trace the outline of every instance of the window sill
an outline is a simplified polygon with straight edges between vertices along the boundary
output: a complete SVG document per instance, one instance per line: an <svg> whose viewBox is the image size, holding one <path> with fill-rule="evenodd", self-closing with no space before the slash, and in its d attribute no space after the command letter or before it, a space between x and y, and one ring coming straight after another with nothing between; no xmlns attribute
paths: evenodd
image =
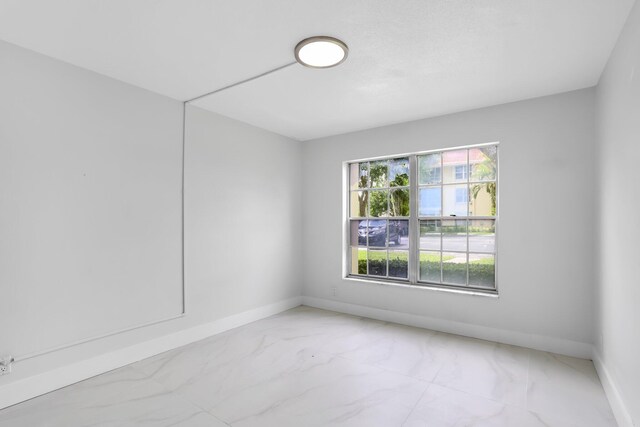
<svg viewBox="0 0 640 427"><path fill-rule="evenodd" d="M414 289L460 294L495 298L499 298L498 290L465 289L435 285L425 283L415 284L411 284L407 282L401 282L389 280L375 279L357 276L345 276L344 280L374 284Z"/></svg>

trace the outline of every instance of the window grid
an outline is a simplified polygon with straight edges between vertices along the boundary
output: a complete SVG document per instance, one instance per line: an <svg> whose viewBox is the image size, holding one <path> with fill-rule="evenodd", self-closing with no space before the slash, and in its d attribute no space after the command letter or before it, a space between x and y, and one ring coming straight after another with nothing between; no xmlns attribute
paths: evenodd
<svg viewBox="0 0 640 427"><path fill-rule="evenodd" d="M417 285L429 285L462 288L485 291L496 291L497 261L496 240L497 230L497 144L485 144L485 145L415 154L402 157L409 159L409 186L391 186L389 181L390 169L388 169L384 187L372 187L371 164L400 159L397 156L369 161L347 163L347 167L357 163L359 174L363 163L367 164L367 188L354 188L349 184L349 208L348 218L351 237L353 221L367 221L366 252L366 272L361 274L357 268L354 273L352 264L348 266L348 275L364 277L372 279L389 279ZM354 216L352 212L352 193L362 191L387 191L387 216L371 216L371 196L367 200L367 211L364 216ZM470 150L495 147L494 159L495 165L494 176L489 179L472 179L474 168L470 156ZM493 267L493 286L470 283L471 268L476 265L471 263L472 257L491 254L490 260ZM493 215L476 215L470 209L470 205L476 201L472 197L473 185L479 186L476 195L484 189L488 192L489 184L494 184ZM417 203L422 188L440 189L440 215L421 215ZM439 249L424 249L421 243L421 225L425 221L439 221L440 227L439 238L440 242ZM482 227L473 227L474 221L487 222L493 225L489 229L493 239L492 251L475 246L472 251L470 236ZM408 190L410 201L409 216L390 216L392 191L396 189ZM461 183L466 191L466 199L464 215L452 214L445 217L445 188L453 188L454 206L458 204L458 193ZM396 249L391 246L391 222L395 220L408 220L408 247ZM369 224L371 220L386 220L386 247L369 246ZM452 280L446 280L447 268L456 263L445 263L451 254L464 254L464 283L457 283ZM464 250L453 248L445 245L446 230L444 224L454 220L453 230L459 235L458 222L464 221ZM439 264L439 281L422 279L422 254L438 254ZM407 277L399 278L390 275L390 257L399 250L407 254ZM371 250L386 250L386 275L372 275L370 270ZM445 153L465 150L466 159L464 165L454 165L452 169L453 179L447 180L444 161ZM419 163L424 156L439 154L440 162L428 172L428 184L421 184ZM356 250L356 262L360 261L361 244L347 241L348 251ZM460 166L464 166L464 179L458 180ZM477 265L482 265L481 258L477 258ZM351 251L350 264L355 260Z"/></svg>
<svg viewBox="0 0 640 427"><path fill-rule="evenodd" d="M396 235L396 245L402 236L402 229L408 230L410 215L399 215L392 208L392 200L395 191L406 191L410 200L410 186L411 178L407 176L407 185L392 185L391 177L392 173L392 163L397 162L402 170L403 162L409 174L409 159L405 157L393 157L387 159L358 162L358 188L354 190L350 182L350 205L353 205L353 193L366 192L367 205L364 216L354 216L350 210L349 221L350 235L353 235L353 223L357 221L359 229L363 221L365 222L366 240L364 245L350 243L351 248L355 248L357 252L357 260L360 261L360 251L363 247L366 252L366 270L364 275L369 277L395 280L408 281L408 277L399 277L391 274L390 263L391 257L402 252L409 256L409 248L391 246L392 233ZM384 246L371 244L371 221L385 221L386 230ZM386 192L386 210L382 212L382 215L372 216L372 204L373 198L369 195L381 192ZM371 261L377 261L370 256L378 251L385 252L385 275L374 274L370 271ZM386 172L383 185L378 182L375 187L372 178L372 164L379 164L385 163ZM367 172L367 179L364 187L360 187L362 165L364 165ZM358 273L354 273L352 266L350 274L361 275L358 264ZM406 227L401 226L402 222L406 222Z"/></svg>

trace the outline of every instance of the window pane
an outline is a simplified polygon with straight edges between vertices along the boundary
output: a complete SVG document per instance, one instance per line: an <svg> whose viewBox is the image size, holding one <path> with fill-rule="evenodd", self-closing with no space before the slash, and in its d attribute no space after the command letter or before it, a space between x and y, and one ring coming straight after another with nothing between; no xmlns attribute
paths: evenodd
<svg viewBox="0 0 640 427"><path fill-rule="evenodd" d="M351 191L350 212L350 217L364 217L368 216L368 199L369 191Z"/></svg>
<svg viewBox="0 0 640 427"><path fill-rule="evenodd" d="M368 162L350 164L350 189L355 190L368 187Z"/></svg>
<svg viewBox="0 0 640 427"><path fill-rule="evenodd" d="M495 288L495 260L494 255L482 254L469 254L469 286Z"/></svg>
<svg viewBox="0 0 640 427"><path fill-rule="evenodd" d="M465 182L468 180L467 159L467 150L446 151L442 153L443 159L443 183L448 183Z"/></svg>
<svg viewBox="0 0 640 427"><path fill-rule="evenodd" d="M365 248L351 247L351 274L367 275L367 249Z"/></svg>
<svg viewBox="0 0 640 427"><path fill-rule="evenodd" d="M443 278L443 282L453 284L462 285L466 285L467 277L467 257L466 253L443 252L442 262Z"/></svg>
<svg viewBox="0 0 640 427"><path fill-rule="evenodd" d="M375 162L370 162L370 171L371 187L377 188L384 187L388 187L388 161L377 161Z"/></svg>
<svg viewBox="0 0 640 427"><path fill-rule="evenodd" d="M495 252L495 220L469 220L469 252Z"/></svg>
<svg viewBox="0 0 640 427"><path fill-rule="evenodd" d="M385 247L387 246L387 220L368 220L368 228L365 234L369 235L368 236L368 246Z"/></svg>
<svg viewBox="0 0 640 427"><path fill-rule="evenodd" d="M368 274L376 276L387 276L387 250L368 250Z"/></svg>
<svg viewBox="0 0 640 427"><path fill-rule="evenodd" d="M444 211L443 216L467 216L467 208L469 204L468 199L468 187L466 183L461 185L447 185L443 186L443 197L444 201L443 206Z"/></svg>
<svg viewBox="0 0 640 427"><path fill-rule="evenodd" d="M469 161L471 168L471 181L490 181L496 179L497 157L497 146L490 146L488 147L474 148L469 150Z"/></svg>
<svg viewBox="0 0 640 427"><path fill-rule="evenodd" d="M495 182L472 184L470 186L469 215L472 216L496 216L496 209L497 187Z"/></svg>
<svg viewBox="0 0 640 427"><path fill-rule="evenodd" d="M353 246L367 246L367 220L362 220L358 221L350 221L350 244Z"/></svg>
<svg viewBox="0 0 640 427"><path fill-rule="evenodd" d="M370 200L370 204L369 209L371 217L384 217L389 216L388 202L389 194L389 190L378 190L374 191L370 191L369 194Z"/></svg>
<svg viewBox="0 0 640 427"><path fill-rule="evenodd" d="M420 252L420 269L419 280L422 281L436 283L441 283L441 270L440 266L441 256L440 252Z"/></svg>
<svg viewBox="0 0 640 427"><path fill-rule="evenodd" d="M404 251L389 251L389 257L388 272L390 277L404 278L408 278L408 252Z"/></svg>
<svg viewBox="0 0 640 427"><path fill-rule="evenodd" d="M442 241L442 249L452 251L467 251L467 227L466 220L442 220L442 230L443 234Z"/></svg>
<svg viewBox="0 0 640 427"><path fill-rule="evenodd" d="M402 158L400 159L395 159L390 161L389 168L389 182L391 187L409 186L409 158Z"/></svg>
<svg viewBox="0 0 640 427"><path fill-rule="evenodd" d="M455 181L463 181L467 179L468 177L468 172L467 165L456 165L455 168Z"/></svg>
<svg viewBox="0 0 640 427"><path fill-rule="evenodd" d="M436 250L440 250L441 242L441 220L424 220L420 222L420 249Z"/></svg>
<svg viewBox="0 0 640 427"><path fill-rule="evenodd" d="M419 189L419 216L423 217L428 216L441 216L441 187L428 187Z"/></svg>
<svg viewBox="0 0 640 427"><path fill-rule="evenodd" d="M437 184L441 182L441 153L435 153L422 156L418 156L419 185L432 184Z"/></svg>
<svg viewBox="0 0 640 427"><path fill-rule="evenodd" d="M410 212L409 189L396 189L391 191L390 206L390 216L409 216Z"/></svg>
<svg viewBox="0 0 640 427"><path fill-rule="evenodd" d="M389 231L388 229L389 236L388 238L389 242L389 246L392 246L396 249L408 249L409 247L408 224L408 220L389 220Z"/></svg>

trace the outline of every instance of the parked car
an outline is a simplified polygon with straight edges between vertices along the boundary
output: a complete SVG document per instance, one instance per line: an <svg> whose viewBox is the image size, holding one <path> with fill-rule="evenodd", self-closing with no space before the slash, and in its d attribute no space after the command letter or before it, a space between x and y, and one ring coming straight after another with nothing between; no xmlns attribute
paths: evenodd
<svg viewBox="0 0 640 427"><path fill-rule="evenodd" d="M406 232L406 221L389 221L385 219L383 220L362 220L359 225L358 232L358 245L367 245L367 237L368 239L368 246L372 246L383 247L387 246L387 238L390 245L399 245L400 241L401 235Z"/></svg>

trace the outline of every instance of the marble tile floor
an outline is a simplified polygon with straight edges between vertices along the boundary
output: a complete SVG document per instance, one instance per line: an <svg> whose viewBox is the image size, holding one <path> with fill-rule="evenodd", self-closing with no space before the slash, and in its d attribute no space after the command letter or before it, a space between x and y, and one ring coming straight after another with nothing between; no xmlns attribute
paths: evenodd
<svg viewBox="0 0 640 427"><path fill-rule="evenodd" d="M246 427L292 426L301 427L320 426L405 427L428 426L557 426L604 427L616 424L592 362L533 350L367 319L302 306L81 382L0 411L0 426L30 427L123 426L223 426Z"/></svg>

